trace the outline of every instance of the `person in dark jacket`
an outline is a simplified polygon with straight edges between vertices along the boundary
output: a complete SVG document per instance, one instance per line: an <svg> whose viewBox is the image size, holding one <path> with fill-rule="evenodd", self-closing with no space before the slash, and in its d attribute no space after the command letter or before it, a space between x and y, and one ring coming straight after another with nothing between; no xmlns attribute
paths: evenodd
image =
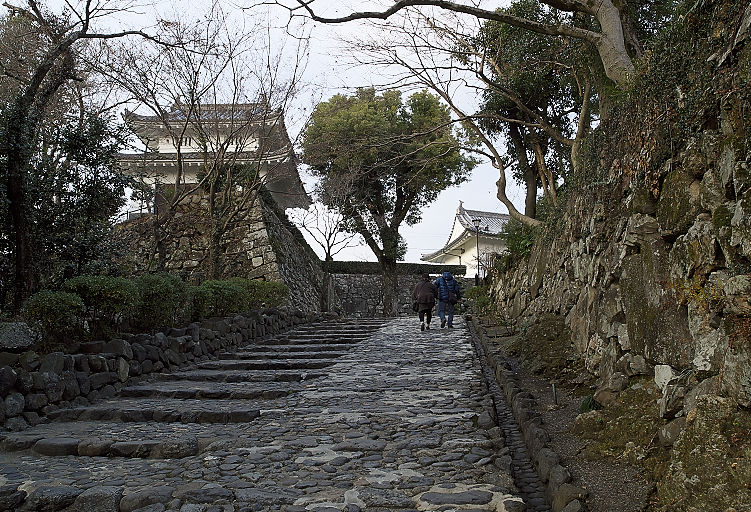
<svg viewBox="0 0 751 512"><path fill-rule="evenodd" d="M430 329L432 310L436 301L436 290L430 279L430 276L426 273L421 276L421 281L415 287L413 291L413 300L417 305L417 310L421 324L421 330Z"/></svg>
<svg viewBox="0 0 751 512"><path fill-rule="evenodd" d="M448 326L448 328L453 328L454 305L461 298L459 285L450 272L446 271L435 281L434 285L438 299L438 314L441 320L441 328Z"/></svg>

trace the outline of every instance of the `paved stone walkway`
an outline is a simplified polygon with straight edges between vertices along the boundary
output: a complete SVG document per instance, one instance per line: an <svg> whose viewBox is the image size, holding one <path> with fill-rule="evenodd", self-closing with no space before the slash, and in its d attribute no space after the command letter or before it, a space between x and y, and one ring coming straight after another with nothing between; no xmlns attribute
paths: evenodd
<svg viewBox="0 0 751 512"><path fill-rule="evenodd" d="M41 510L147 512L291 511L366 511L448 510L515 512L526 510L509 469L518 463L504 443L504 435L487 414L495 409L465 327L420 332L414 318L388 321L333 322L304 327L177 373L162 375L123 389L120 397L84 408L61 411L56 420L16 434L6 434L0 445L0 509Z"/></svg>

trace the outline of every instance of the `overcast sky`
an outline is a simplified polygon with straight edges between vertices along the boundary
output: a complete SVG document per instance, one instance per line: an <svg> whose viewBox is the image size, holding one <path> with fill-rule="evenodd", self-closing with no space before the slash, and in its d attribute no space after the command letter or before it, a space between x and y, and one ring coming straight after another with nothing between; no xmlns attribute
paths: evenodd
<svg viewBox="0 0 751 512"><path fill-rule="evenodd" d="M369 23L350 23L334 25L308 23L303 27L295 26L289 30L294 33L311 35L308 64L304 75L305 89L294 110L288 114L288 128L293 139L297 136L315 103L326 100L337 93L351 93L358 87L378 86L384 83L384 70L373 66L353 66L348 55L346 40L378 32ZM408 250L405 262L419 262L422 254L431 253L443 247L447 240L459 202L463 200L465 208L492 212L507 213L506 208L497 200L495 183L499 172L486 162L482 162L473 172L470 181L460 186L444 191L434 203L425 208L422 221L414 226L403 226L400 231L407 241ZM161 18L171 20L188 12L198 14L210 4L210 0L195 0L188 2L173 0L159 0L155 3L136 3L131 11L115 22L110 15L105 21L124 27L148 27ZM230 20L238 26L253 25L247 21L249 16L267 16L269 24L284 27L288 18L287 12L282 9L270 9L264 13L254 10L239 11L235 7L250 5L254 0L228 0L224 6ZM373 0L319 0L314 4L320 14L330 16L345 14L366 6L368 10L376 10L390 2ZM376 260L367 245L346 249L335 257L340 260ZM507 191L509 197L519 209L523 209L524 197L522 190L510 182ZM468 93L462 100L467 111L472 111L478 99ZM485 7L495 8L509 2L505 0L486 2ZM50 0L49 5L54 9L58 9L64 0ZM301 171L303 180L311 187L312 179ZM108 4L118 6L125 3L113 0ZM322 256L322 251L312 242L312 247ZM279 38L285 32L278 29Z"/></svg>
<svg viewBox="0 0 751 512"><path fill-rule="evenodd" d="M414 226L404 226L399 230L408 242L407 262L419 262L421 255L433 252L443 247L447 241L459 201L464 201L464 208L501 213L509 213L496 197L496 183L499 172L485 160L473 171L471 181L444 191L435 202L423 210L423 221ZM350 23L338 25L317 24L309 26L312 38L307 78L315 84L314 89L320 92L321 99L325 100L340 92L350 93L356 87L378 86L384 81L383 70L370 66L353 66L347 54L346 39L374 30L365 24ZM354 1L319 0L315 5L327 7L320 14L331 16L350 12L367 4L369 10L374 10L379 3L371 1ZM335 259L375 261L375 257L367 246L347 249L339 254ZM509 183L507 193L518 209L523 211L524 199L523 191L513 183ZM469 96L463 101L468 109L478 101L475 97ZM495 1L488 3L495 7L507 2ZM280 10L280 17L286 16Z"/></svg>

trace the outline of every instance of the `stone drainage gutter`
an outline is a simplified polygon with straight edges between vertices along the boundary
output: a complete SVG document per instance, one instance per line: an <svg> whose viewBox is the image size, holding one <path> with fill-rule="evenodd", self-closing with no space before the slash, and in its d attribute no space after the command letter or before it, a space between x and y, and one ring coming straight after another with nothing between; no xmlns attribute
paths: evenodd
<svg viewBox="0 0 751 512"><path fill-rule="evenodd" d="M579 512L585 510L583 502L587 494L585 490L572 484L570 472L560 463L560 457L548 446L549 434L541 427L542 419L531 407L535 397L530 393L522 390L514 373L504 367L504 360L497 356L491 348L488 339L480 334L475 317L471 316L466 322L483 368L484 373L495 402L499 425L507 436L507 444L514 453L512 469L516 483L522 493L528 506L527 512L551 510L555 512ZM529 474L530 469L535 472L537 477L544 488L544 506L540 505L535 481L530 481ZM524 446L515 446L515 431L520 432ZM508 422L516 425L503 425Z"/></svg>

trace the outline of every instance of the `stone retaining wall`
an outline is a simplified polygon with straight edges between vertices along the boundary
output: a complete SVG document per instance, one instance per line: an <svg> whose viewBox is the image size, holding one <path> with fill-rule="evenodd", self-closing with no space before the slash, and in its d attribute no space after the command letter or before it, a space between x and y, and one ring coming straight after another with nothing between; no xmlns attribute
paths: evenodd
<svg viewBox="0 0 751 512"><path fill-rule="evenodd" d="M296 228L273 202L268 194L260 194L254 204L237 217L223 235L219 248L221 269L220 278L241 277L282 282L290 288L288 306L306 311L320 311L322 290L324 279L320 260ZM187 281L200 282L211 277L211 260L209 250L211 224L205 213L208 209L207 199L197 195L188 197L171 219L157 227L153 216L144 217L117 225L115 235L127 248L127 255L123 264L135 274L161 270L178 275ZM160 231L163 241L160 248L156 247L154 230ZM159 252L163 253L161 264Z"/></svg>
<svg viewBox="0 0 751 512"><path fill-rule="evenodd" d="M29 426L45 421L45 416L63 408L88 405L96 400L113 397L129 381L154 372L173 370L185 365L214 358L218 352L240 345L254 342L287 330L296 325L322 319L321 315L289 310L267 309L230 317L210 319L155 334L123 334L120 339L82 343L80 353L70 354L55 352L41 357L34 352L26 352L18 355L4 354L4 360L15 359L11 364L0 368L0 422L6 430L19 431Z"/></svg>
<svg viewBox="0 0 751 512"><path fill-rule="evenodd" d="M377 274L332 274L334 287L337 296L343 313L349 315L374 317L383 314L383 291L384 287L382 276ZM415 286L421 279L420 275L403 274L398 276L398 315L413 315L412 306L412 292ZM462 290L466 290L472 280L457 277Z"/></svg>

